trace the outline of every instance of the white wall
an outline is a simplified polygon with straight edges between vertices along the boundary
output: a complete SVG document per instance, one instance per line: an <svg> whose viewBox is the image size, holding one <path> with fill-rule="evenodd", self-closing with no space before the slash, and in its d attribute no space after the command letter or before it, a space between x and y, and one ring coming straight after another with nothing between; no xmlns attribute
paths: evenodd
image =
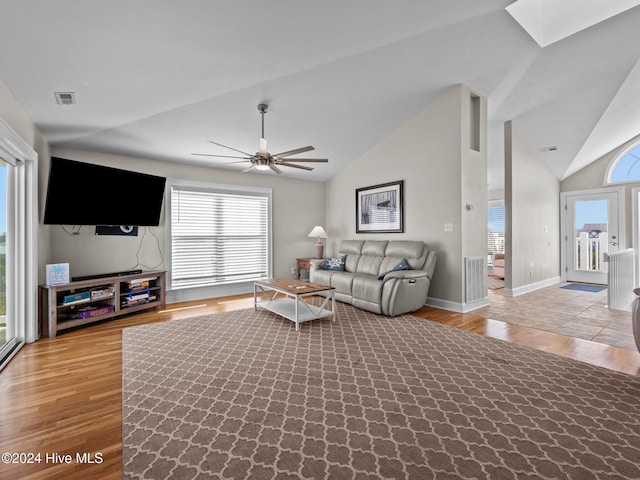
<svg viewBox="0 0 640 480"><path fill-rule="evenodd" d="M28 144L35 149L39 137L41 137L32 120L2 80L0 80L0 117Z"/></svg>
<svg viewBox="0 0 640 480"><path fill-rule="evenodd" d="M327 183L327 254L336 255L341 239L400 239L425 241L438 255L434 277L429 292L430 297L453 309L461 308L464 301L463 282L463 255L486 255L486 148L483 140L480 154L468 154L468 130L460 126L469 122L469 90L463 86L456 86L447 91L441 98L349 165L337 176ZM405 232L401 234L355 234L355 189L397 180L405 180L404 202ZM444 233L444 223L453 223L454 232ZM486 138L486 121L482 121L481 138ZM466 202L473 204L475 208L468 212L463 209ZM483 99L483 119L486 115L486 104Z"/></svg>
<svg viewBox="0 0 640 480"><path fill-rule="evenodd" d="M286 178L270 174L254 174L197 166L189 166L143 159L66 149L54 149L51 155L59 157L163 176L168 178L233 185L264 187L272 188L273 212L273 255L274 275L280 277L291 277L290 269L295 266L295 258L313 256L315 239L306 237L314 225L323 225L325 217L325 190L324 183ZM43 271L47 263L69 262L72 277L134 269L139 261L135 253L140 249L139 259L147 266L165 269L166 252L164 214L160 227L141 227L137 237L121 236L95 236L95 227L83 226L79 235L70 235L59 225L41 225L41 230L51 237L51 253L41 260L40 265ZM217 296L218 289L201 291L198 297ZM82 188L90 188L90 179L84 179ZM40 174L48 179L48 166ZM144 230L155 235L159 241L149 234L143 239ZM108 206L96 206L96 208L108 208Z"/></svg>
<svg viewBox="0 0 640 480"><path fill-rule="evenodd" d="M516 295L559 281L560 271L560 234L559 181L539 157L540 153L527 142L511 122L506 122L505 127L505 214L506 231L505 294Z"/></svg>

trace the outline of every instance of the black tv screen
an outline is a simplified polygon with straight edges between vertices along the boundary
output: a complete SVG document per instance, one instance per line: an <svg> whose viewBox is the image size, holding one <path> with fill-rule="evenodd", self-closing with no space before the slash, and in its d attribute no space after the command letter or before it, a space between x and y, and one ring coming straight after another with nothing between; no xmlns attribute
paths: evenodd
<svg viewBox="0 0 640 480"><path fill-rule="evenodd" d="M162 177L55 157L51 157L50 168L43 223L48 224L73 225L106 225L159 226L160 218L165 188L166 178Z"/></svg>

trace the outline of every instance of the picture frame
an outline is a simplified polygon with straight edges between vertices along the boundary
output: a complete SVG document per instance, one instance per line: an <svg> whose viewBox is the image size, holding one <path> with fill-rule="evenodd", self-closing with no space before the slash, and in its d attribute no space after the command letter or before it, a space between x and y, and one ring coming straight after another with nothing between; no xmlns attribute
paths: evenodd
<svg viewBox="0 0 640 480"><path fill-rule="evenodd" d="M392 182L356 189L356 233L404 233L403 193L404 187L404 180Z"/></svg>
<svg viewBox="0 0 640 480"><path fill-rule="evenodd" d="M69 263L60 263L56 264L46 264L46 285L57 285L66 284L70 282L70 274Z"/></svg>

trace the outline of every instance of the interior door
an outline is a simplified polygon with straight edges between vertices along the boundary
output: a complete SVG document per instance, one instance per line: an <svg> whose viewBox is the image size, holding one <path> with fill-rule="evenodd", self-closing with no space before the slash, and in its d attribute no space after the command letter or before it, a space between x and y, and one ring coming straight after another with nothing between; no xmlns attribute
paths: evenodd
<svg viewBox="0 0 640 480"><path fill-rule="evenodd" d="M619 200L617 191L609 192L565 194L566 222L565 230L566 250L566 281L571 281L607 285L608 264L605 260L605 254L617 251L620 247L619 216Z"/></svg>

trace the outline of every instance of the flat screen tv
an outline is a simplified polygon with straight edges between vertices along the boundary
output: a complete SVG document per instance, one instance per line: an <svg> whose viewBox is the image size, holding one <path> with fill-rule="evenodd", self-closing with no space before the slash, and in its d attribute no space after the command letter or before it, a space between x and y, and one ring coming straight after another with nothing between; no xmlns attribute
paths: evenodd
<svg viewBox="0 0 640 480"><path fill-rule="evenodd" d="M56 157L52 157L50 167L43 223L67 225L159 226L166 180L167 179L163 177L81 162Z"/></svg>

